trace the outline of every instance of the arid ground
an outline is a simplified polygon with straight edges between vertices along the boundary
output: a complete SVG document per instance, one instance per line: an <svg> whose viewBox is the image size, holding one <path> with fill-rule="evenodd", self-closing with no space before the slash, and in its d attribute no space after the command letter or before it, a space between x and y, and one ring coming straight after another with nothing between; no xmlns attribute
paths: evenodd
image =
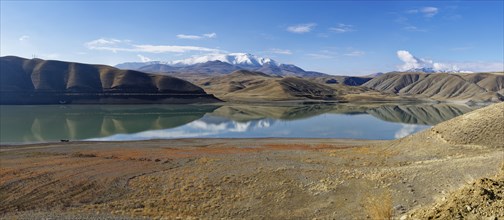
<svg viewBox="0 0 504 220"><path fill-rule="evenodd" d="M11 219L42 218L87 218L228 219L376 219L392 216L399 219L458 218L504 218L504 150L504 103L500 103L459 116L420 133L397 140L391 141L340 140L332 139L188 139L129 142L83 142L55 143L15 146L2 146L0 154L0 218Z"/></svg>

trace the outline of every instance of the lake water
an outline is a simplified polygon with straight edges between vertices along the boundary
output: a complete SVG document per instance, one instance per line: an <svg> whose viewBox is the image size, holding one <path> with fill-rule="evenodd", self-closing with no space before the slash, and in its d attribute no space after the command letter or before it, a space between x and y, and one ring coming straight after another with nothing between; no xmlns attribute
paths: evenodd
<svg viewBox="0 0 504 220"><path fill-rule="evenodd" d="M214 105L64 105L0 106L0 144L55 142L63 139L74 140L95 140L106 141L186 138L242 138L265 137L328 138L377 139L396 139L419 131L472 110L473 108L461 105L435 104L404 105L390 104L357 105L353 104L320 104L300 105L277 106L259 105L226 105L222 106Z"/></svg>

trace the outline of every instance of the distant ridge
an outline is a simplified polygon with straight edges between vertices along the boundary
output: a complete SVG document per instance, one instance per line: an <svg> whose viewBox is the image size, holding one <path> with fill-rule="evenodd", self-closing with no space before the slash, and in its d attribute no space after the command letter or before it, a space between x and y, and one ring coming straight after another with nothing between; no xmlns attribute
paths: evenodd
<svg viewBox="0 0 504 220"><path fill-rule="evenodd" d="M397 94L403 96L411 96L419 98L427 98L442 101L448 100L473 101L482 102L480 101L496 102L504 100L504 74L496 73L468 73L464 74L460 73L456 74L440 73L431 74L421 73L397 72L392 72L375 77L362 85L378 91Z"/></svg>
<svg viewBox="0 0 504 220"><path fill-rule="evenodd" d="M472 73L471 71L457 70L451 69L437 69L430 67L423 67L421 68L414 68L401 72L410 72L427 73Z"/></svg>
<svg viewBox="0 0 504 220"><path fill-rule="evenodd" d="M342 82L331 84L326 82L326 78L322 77L314 78L309 77L305 78L290 76L279 76L271 75L256 71L238 70L226 75L211 76L203 77L188 77L188 80L200 86L208 92L225 101L242 102L260 102L283 101L320 102L341 102L390 101L397 101L399 97L395 94L388 96L365 87L344 85L344 81L349 77L335 77ZM354 80L367 80L358 78Z"/></svg>
<svg viewBox="0 0 504 220"><path fill-rule="evenodd" d="M144 99L173 98L175 94L181 99L199 97L203 98L214 99L211 95L206 94L203 89L184 80L169 76L153 75L131 70L121 70L113 67L102 65L94 65L50 60L34 59L28 59L12 56L0 57L1 68L0 79L1 103L14 103L21 102L25 103L36 102L52 102L56 100L67 103L82 98L92 103L99 99L103 101L103 98L120 98L127 103L129 98L134 99L139 102ZM39 99L29 98L35 96Z"/></svg>
<svg viewBox="0 0 504 220"><path fill-rule="evenodd" d="M246 53L232 53L230 54L212 54L180 60L168 62L159 61L139 62L134 62L117 64L116 67L122 69L126 69L137 70L152 73L162 74L166 75L172 73L202 74L205 75L221 75L228 74L234 71L239 70L259 71L270 75L281 76L319 77L322 76L327 76L327 74L311 71L306 71L301 68L291 64L281 64L269 58L265 58Z"/></svg>

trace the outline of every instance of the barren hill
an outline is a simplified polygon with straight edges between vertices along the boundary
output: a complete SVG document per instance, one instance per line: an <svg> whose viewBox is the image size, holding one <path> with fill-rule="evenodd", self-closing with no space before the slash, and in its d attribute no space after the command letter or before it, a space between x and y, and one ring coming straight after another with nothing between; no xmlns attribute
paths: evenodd
<svg viewBox="0 0 504 220"><path fill-rule="evenodd" d="M48 99L62 99L66 101L75 101L77 97L84 97L91 102L97 102L92 100L102 99L104 94L110 95L114 94L114 98L127 98L124 94L137 95L142 95L149 94L158 96L171 94L174 95L187 95L183 98L197 98L195 97L214 99L214 98L206 94L203 89L187 81L173 77L147 74L142 72L129 70L121 70L113 67L102 65L93 65L59 61L35 59L27 59L11 56L1 57L0 88L2 92L2 103L14 103L18 102L17 100L24 99L27 104L30 104L30 97L35 96L50 103L54 101ZM147 97L136 97L141 100ZM70 94L74 98L69 98Z"/></svg>
<svg viewBox="0 0 504 220"><path fill-rule="evenodd" d="M410 96L418 98L425 98L442 101L449 100L474 101L500 101L504 100L504 76L499 74L491 73L459 74L438 73L436 74L414 73L405 73L393 72L378 76L363 84L363 86L384 92L393 93L403 96Z"/></svg>
<svg viewBox="0 0 504 220"><path fill-rule="evenodd" d="M384 94L365 87L357 86L350 86L343 83L325 83L326 78L304 78L288 76L272 76L262 72L239 70L230 74L212 77L190 76L184 78L202 87L208 93L213 94L220 99L228 101L244 101L248 102L255 101L298 101L302 100L335 101L343 102L352 101L398 101L399 96L392 94ZM337 79L346 79L344 76Z"/></svg>
<svg viewBox="0 0 504 220"><path fill-rule="evenodd" d="M441 123L426 131L395 141L399 143L398 147L407 148L411 154L431 156L438 155L443 151L460 150L459 154L484 149L488 154L484 156L480 162L472 160L465 163L473 167L484 165L487 170L495 170L495 164L499 164L500 168L497 175L492 177L478 178L470 184L466 184L462 187L449 193L438 199L432 204L427 206L419 206L406 215L407 219L501 219L504 215L502 211L504 207L504 200L502 196L504 188L504 165L502 161L503 157L504 141L504 103L497 103L471 112ZM489 158L491 154L497 155L496 161ZM445 173L445 177L453 174ZM452 157L453 161L459 160ZM417 147L412 147L416 143Z"/></svg>
<svg viewBox="0 0 504 220"><path fill-rule="evenodd" d="M198 79L195 83L201 85L203 89L209 93L213 94L224 100L235 101L267 101L290 100L307 100L311 99L318 100L336 100L334 94L334 90L329 87L300 78L292 77L277 77L268 75L261 72L255 72L244 70L239 70L227 75L202 79Z"/></svg>
<svg viewBox="0 0 504 220"><path fill-rule="evenodd" d="M504 103L499 103L488 107L474 111L451 120L439 124L431 129L431 131L446 141L453 144L462 144L486 146L499 147L504 147Z"/></svg>

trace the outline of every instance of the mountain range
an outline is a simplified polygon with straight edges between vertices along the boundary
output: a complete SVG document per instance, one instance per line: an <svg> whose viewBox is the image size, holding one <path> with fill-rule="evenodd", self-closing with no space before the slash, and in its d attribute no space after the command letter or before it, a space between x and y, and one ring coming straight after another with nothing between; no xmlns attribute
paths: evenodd
<svg viewBox="0 0 504 220"><path fill-rule="evenodd" d="M310 77L327 76L327 74L313 71L307 71L297 66L290 64L281 64L269 58L265 58L246 53L232 53L230 54L214 54L167 62L162 61L134 62L122 63L115 66L116 68L135 70L152 73L164 74L175 73L198 74L210 75L221 74L228 74L237 70L259 71L274 76L289 76Z"/></svg>
<svg viewBox="0 0 504 220"><path fill-rule="evenodd" d="M385 94L366 87L358 86L371 78L350 77L344 76L318 77L276 76L273 76L262 72L243 70L238 70L229 74L212 76L192 76L185 79L201 87L207 92L214 95L221 100L235 102L260 102L283 101L315 101L348 102L379 101L398 101L400 97L395 94Z"/></svg>
<svg viewBox="0 0 504 220"><path fill-rule="evenodd" d="M431 67L424 67L420 68L414 68L403 71L401 72L410 72L427 73L473 73L470 71L461 70L447 69L438 69Z"/></svg>
<svg viewBox="0 0 504 220"><path fill-rule="evenodd" d="M23 104L46 104L62 102L87 103L162 103L212 101L220 100L237 102L306 101L357 102L392 101L448 101L471 102L498 102L504 100L504 73L439 73L431 74L419 72L401 72L379 73L367 77L320 75L306 71L294 65L280 64L272 60L258 58L247 53L242 56L226 57L225 61L205 59L203 64L193 60L181 62L176 67L160 63L139 67L140 71L134 70L125 70L103 65L94 65L53 60L28 59L12 56L1 57L0 88L0 103ZM158 71L153 74L148 70L155 67ZM256 69L256 71L245 70L243 66Z"/></svg>
<svg viewBox="0 0 504 220"><path fill-rule="evenodd" d="M203 89L191 83L181 79L169 76L157 75L131 70L123 70L103 65L94 65L53 60L29 59L12 56L0 57L0 103L9 104L31 104L36 103L45 104L61 102L65 103L72 102L99 103L104 102L109 103L121 102L132 103L157 102L178 102L182 103L191 102L210 102L219 101L211 95L206 94Z"/></svg>
<svg viewBox="0 0 504 220"><path fill-rule="evenodd" d="M445 73L428 74L415 72L411 73L397 72L391 72L373 78L362 85L377 91L396 94L404 97L409 96L420 98L425 98L442 101L449 100L460 100L496 101L500 101L504 100L504 73L459 73L455 74Z"/></svg>
<svg viewBox="0 0 504 220"><path fill-rule="evenodd" d="M160 74L172 74L176 73L205 75L228 74L237 70L245 70L262 72L274 76L287 76L310 77L319 77L328 76L328 74L314 71L307 71L293 64L283 64L271 59L258 56L247 53L232 53L228 54L211 54L200 56L196 56L185 59L170 61L127 62L114 66L121 69L127 69ZM433 73L472 73L469 71L454 69L446 69L430 67L420 67L406 70L400 72ZM384 74L380 72L366 75L366 77L374 77Z"/></svg>

